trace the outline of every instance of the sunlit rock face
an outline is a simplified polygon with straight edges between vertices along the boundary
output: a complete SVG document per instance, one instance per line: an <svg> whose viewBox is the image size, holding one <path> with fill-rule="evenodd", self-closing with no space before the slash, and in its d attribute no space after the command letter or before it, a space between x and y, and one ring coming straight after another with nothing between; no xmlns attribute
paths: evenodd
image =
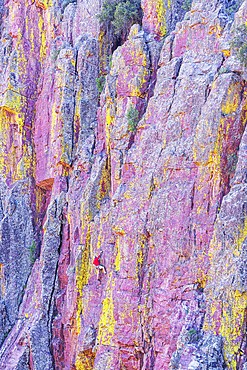
<svg viewBox="0 0 247 370"><path fill-rule="evenodd" d="M0 369L13 370L158 370L178 369L183 370L246 369L247 249L246 245L247 101L247 74L230 45L233 30L247 21L247 1L197 1L161 0L142 0L143 25L133 25L124 39L116 38L110 28L106 30L96 17L102 6L101 0L62 1L9 1L0 5L0 256ZM101 263L107 271L97 270L92 261L102 252ZM105 81L100 87L99 78L103 73Z"/></svg>

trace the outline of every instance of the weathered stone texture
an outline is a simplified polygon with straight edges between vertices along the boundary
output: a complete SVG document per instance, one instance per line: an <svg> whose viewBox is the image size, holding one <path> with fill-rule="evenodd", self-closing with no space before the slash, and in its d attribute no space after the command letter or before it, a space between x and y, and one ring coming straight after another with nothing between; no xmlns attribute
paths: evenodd
<svg viewBox="0 0 247 370"><path fill-rule="evenodd" d="M133 25L126 41L115 50L110 64L107 57L114 45L109 39L111 31L104 32L96 17L102 5L102 1L54 2L9 1L2 8L0 54L0 236L0 369L15 370L89 369L134 370L182 369L186 370L245 369L247 360L246 343L246 166L247 73L236 58L236 51L230 50L231 30L247 20L247 0L233 16L241 2L194 0L188 13L181 8L183 1L143 0L143 27ZM92 259L101 252L106 274L95 269ZM107 74L103 91L99 97L96 80L100 73ZM131 123L130 111L137 121Z"/></svg>

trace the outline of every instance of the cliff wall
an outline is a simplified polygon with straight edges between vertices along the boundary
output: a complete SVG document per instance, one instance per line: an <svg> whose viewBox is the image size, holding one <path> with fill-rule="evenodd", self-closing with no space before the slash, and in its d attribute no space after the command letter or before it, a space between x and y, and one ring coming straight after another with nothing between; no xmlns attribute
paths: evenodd
<svg viewBox="0 0 247 370"><path fill-rule="evenodd" d="M247 21L247 1L194 0L190 11L185 13L179 0L142 0L143 16L142 26L132 25L127 39L117 43L110 29L105 30L96 17L102 6L101 0L81 0L77 2L9 0L1 4L0 89L0 369L15 370L87 369L142 370L180 369L184 370L247 369L246 327L247 289L246 159L247 75L230 46L233 29ZM93 258L101 252L106 273L94 269ZM97 79L100 74L106 75L103 92L99 94ZM130 111L136 116L137 127L130 126Z"/></svg>

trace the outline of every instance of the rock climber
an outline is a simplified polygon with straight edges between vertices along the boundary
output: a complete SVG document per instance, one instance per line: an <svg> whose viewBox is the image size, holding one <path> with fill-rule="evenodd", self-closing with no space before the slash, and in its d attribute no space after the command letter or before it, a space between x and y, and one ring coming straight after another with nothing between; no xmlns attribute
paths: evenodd
<svg viewBox="0 0 247 370"><path fill-rule="evenodd" d="M100 251L100 253L97 257L95 254L94 258L93 263L96 268L98 271L103 270L104 274L106 274L106 270L105 268L100 262L101 257L103 253L103 251Z"/></svg>

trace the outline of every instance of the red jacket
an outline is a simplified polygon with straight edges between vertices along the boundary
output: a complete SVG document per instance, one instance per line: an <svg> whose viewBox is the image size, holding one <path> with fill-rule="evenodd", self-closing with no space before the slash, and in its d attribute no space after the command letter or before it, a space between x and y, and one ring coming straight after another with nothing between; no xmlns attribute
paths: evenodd
<svg viewBox="0 0 247 370"><path fill-rule="evenodd" d="M99 266L100 264L100 260L99 262L101 255L101 253L99 256L94 259L93 263L95 266Z"/></svg>

